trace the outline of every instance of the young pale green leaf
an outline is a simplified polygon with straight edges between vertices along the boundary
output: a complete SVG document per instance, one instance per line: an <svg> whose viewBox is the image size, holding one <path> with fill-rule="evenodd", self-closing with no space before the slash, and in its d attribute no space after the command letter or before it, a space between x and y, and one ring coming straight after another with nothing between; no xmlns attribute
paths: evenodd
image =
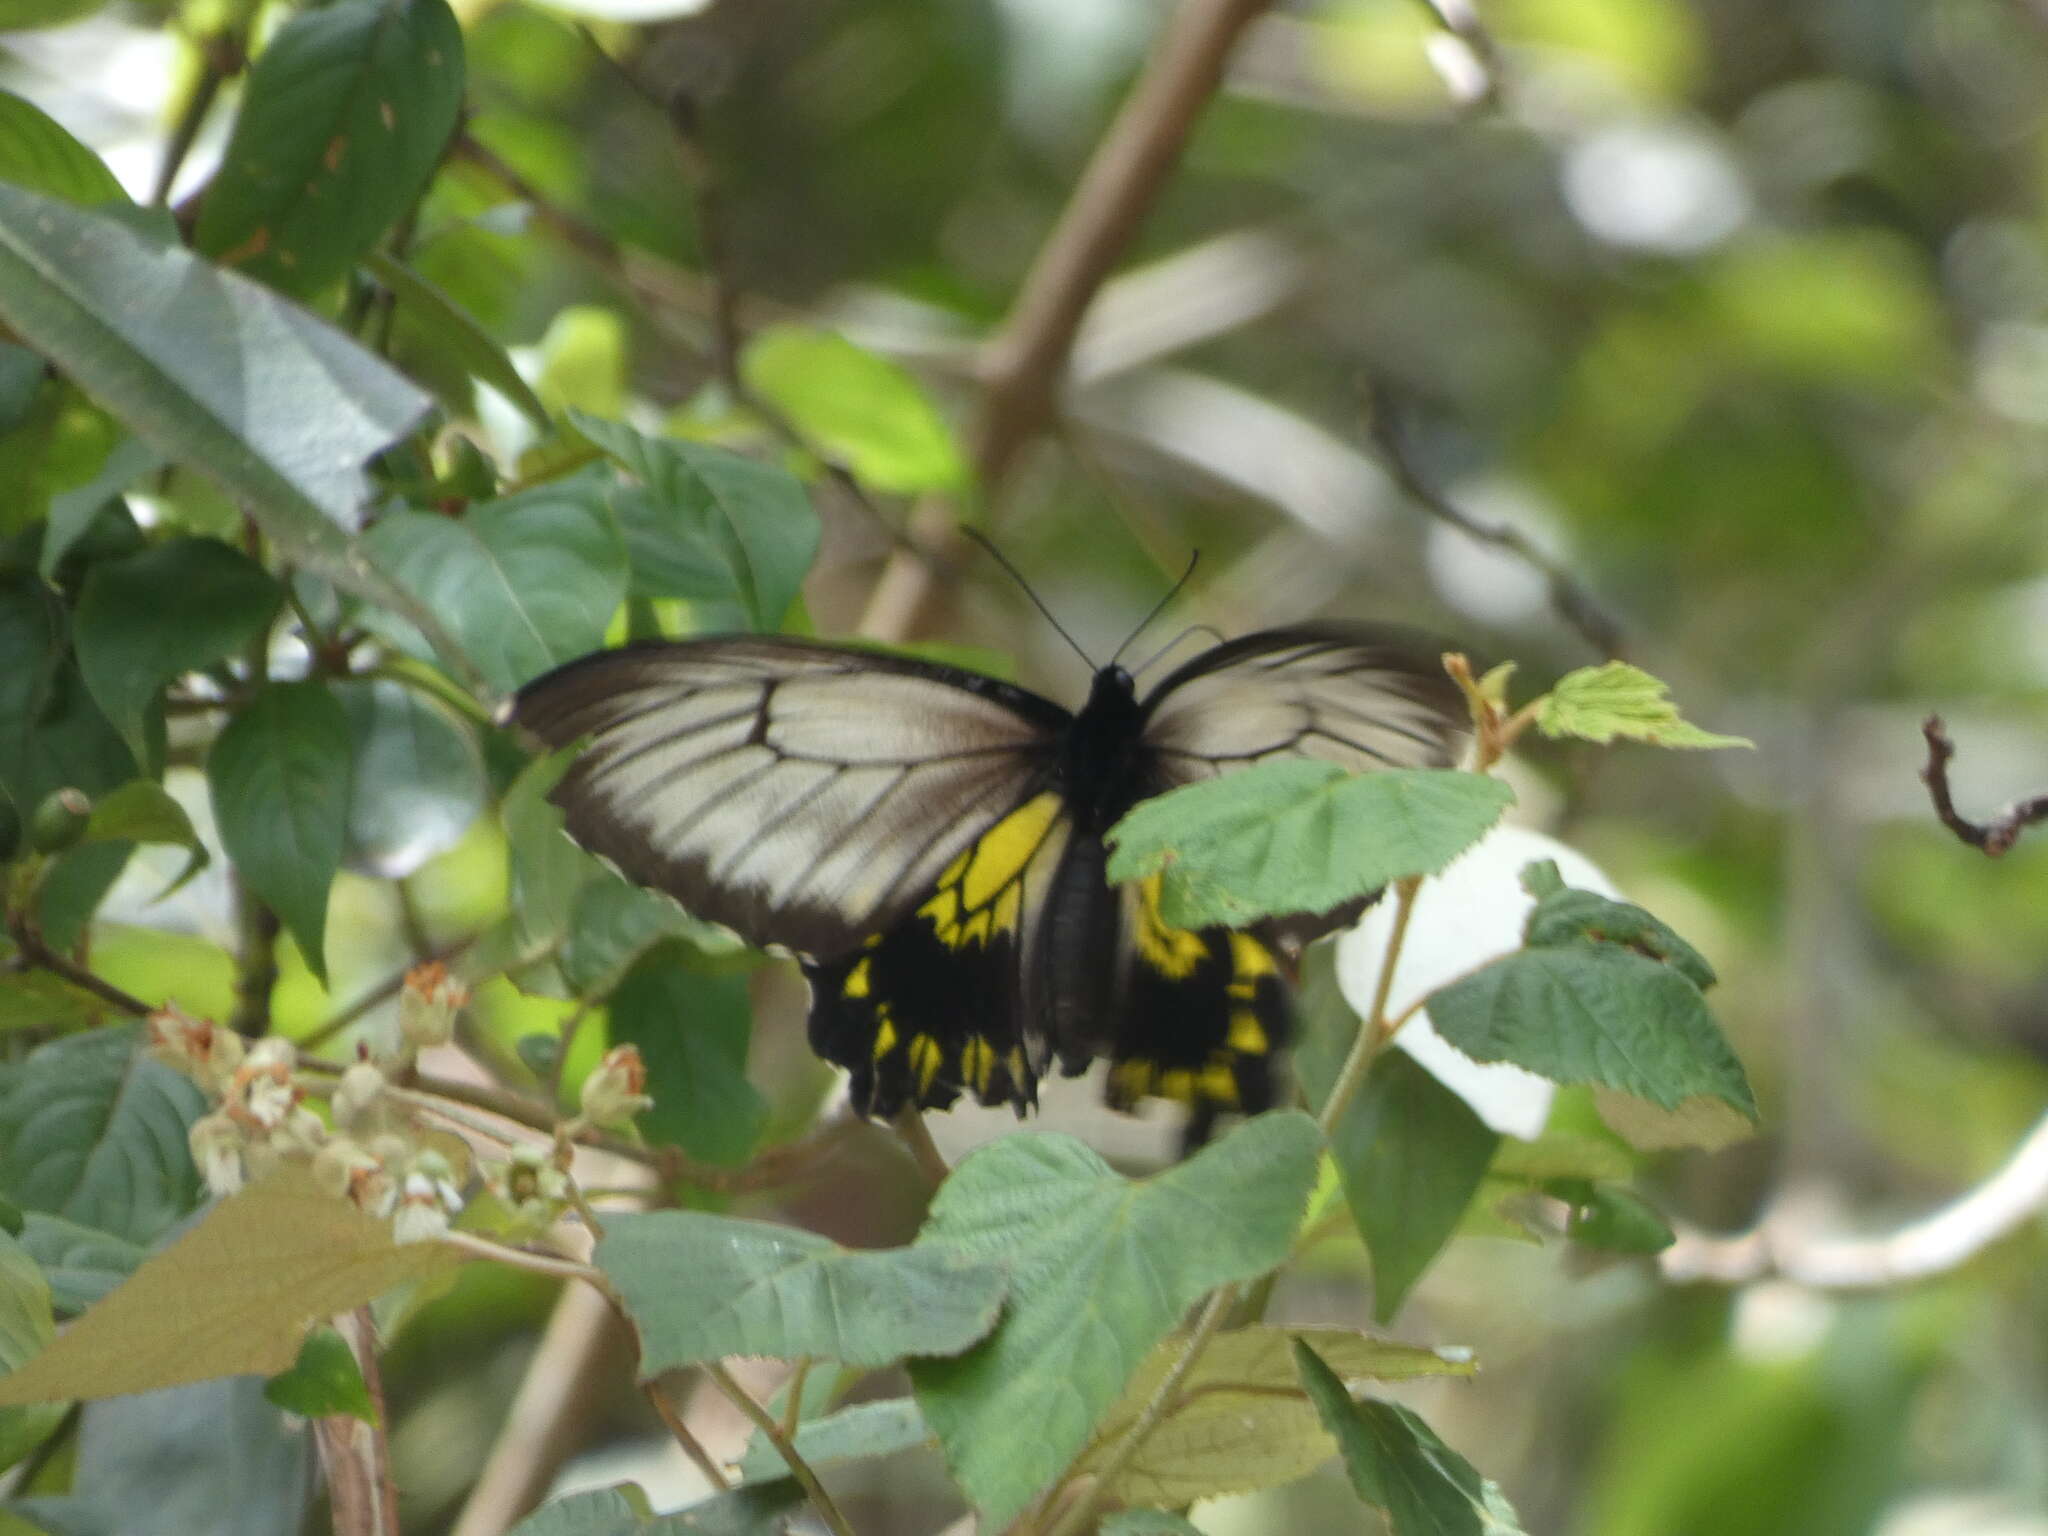
<svg viewBox="0 0 2048 1536"><path fill-rule="evenodd" d="M266 1399L277 1406L304 1417L344 1415L375 1423L374 1405L356 1358L346 1340L332 1327L318 1327L308 1333L291 1368L266 1380L263 1390Z"/></svg>
<svg viewBox="0 0 2048 1536"><path fill-rule="evenodd" d="M1611 661L1600 666L1580 669L1564 675L1542 701L1537 717L1538 728L1551 737L1571 737L1605 744L1619 737L1672 748L1754 747L1746 738L1712 734L1683 720L1667 693L1666 683L1625 662Z"/></svg>
<svg viewBox="0 0 2048 1536"><path fill-rule="evenodd" d="M1007 1284L1003 1264L926 1244L890 1250L854 1251L799 1229L696 1212L671 1211L609 1218L594 1259L615 1287L640 1338L644 1376L734 1355L832 1359L872 1369L914 1355L955 1354L985 1335L995 1322Z"/></svg>
<svg viewBox="0 0 2048 1536"><path fill-rule="evenodd" d="M12 1236L0 1235L0 1372L13 1372L47 1347L55 1336L50 1288L29 1251ZM0 1407L0 1469L11 1467L53 1433L67 1411L60 1403Z"/></svg>
<svg viewBox="0 0 2048 1536"><path fill-rule="evenodd" d="M456 845L485 807L488 791L482 754L473 731L445 705L392 679L341 682L332 689L347 718L352 750L345 858L349 866L386 879L404 879L428 860Z"/></svg>
<svg viewBox="0 0 2048 1536"><path fill-rule="evenodd" d="M154 779L137 779L94 801L85 832L86 842L148 843L182 847L189 855L185 866L159 896L166 895L182 886L209 863L211 856L182 805Z"/></svg>
<svg viewBox="0 0 2048 1536"><path fill-rule="evenodd" d="M204 474L239 502L291 562L375 603L391 606L450 650L437 618L358 555L343 532L356 528L368 488L361 465L409 430L432 404L425 394L357 343L261 285L219 270L172 243L152 238L109 216L0 184L0 320L163 457Z"/></svg>
<svg viewBox="0 0 2048 1536"><path fill-rule="evenodd" d="M416 270L381 251L372 250L364 264L396 300L401 317L420 332L427 344L457 361L470 376L504 396L541 433L553 430L550 415L499 343L481 323L444 290L424 278Z"/></svg>
<svg viewBox="0 0 2048 1536"><path fill-rule="evenodd" d="M435 611L491 688L506 693L542 672L600 646L611 617L626 596L628 572L624 547L608 515L586 502L542 487L472 508L462 520L405 511L382 518L362 541L365 548L416 600ZM420 652L419 638L374 612L365 619L393 640Z"/></svg>
<svg viewBox="0 0 2048 1536"><path fill-rule="evenodd" d="M313 295L339 280L417 200L455 127L465 79L462 28L444 0L340 0L326 7L294 13L273 36L248 75L231 139L204 200L193 240L197 250L297 298Z"/></svg>
<svg viewBox="0 0 2048 1536"><path fill-rule="evenodd" d="M800 1423L794 1438L798 1454L813 1467L848 1461L878 1458L932 1442L932 1437L914 1400L906 1397L857 1404ZM749 1483L782 1475L788 1469L776 1449L758 1434L740 1464L741 1477Z"/></svg>
<svg viewBox="0 0 2048 1536"><path fill-rule="evenodd" d="M46 1213L126 1242L149 1243L198 1205L202 1189L187 1146L187 1128L206 1109L202 1094L188 1079L140 1054L138 1030L117 1027L55 1040L0 1068L0 1193L26 1211Z"/></svg>
<svg viewBox="0 0 2048 1536"><path fill-rule="evenodd" d="M745 1076L752 1029L752 1008L744 976L703 974L690 968L688 946L669 941L647 951L609 998L611 1040L640 1047L653 1106L638 1117L639 1128L651 1140L676 1145L695 1160L723 1166L737 1166L751 1155L767 1121L768 1105Z"/></svg>
<svg viewBox="0 0 2048 1536"><path fill-rule="evenodd" d="M1524 944L1533 948L1587 941L1621 945L1675 968L1702 991L1715 984L1717 977L1703 956L1665 924L1640 907L1607 898L1595 892L1563 886L1552 861L1542 861L1525 871L1524 882L1538 898L1525 923Z"/></svg>
<svg viewBox="0 0 2048 1536"><path fill-rule="evenodd" d="M797 595L819 545L820 522L801 484L785 470L707 444L644 435L617 423L572 411L575 428L638 480L654 505L641 508L642 539L671 543L693 572L710 574L720 590L675 591L664 595L737 601L760 631L776 630Z"/></svg>
<svg viewBox="0 0 2048 1536"><path fill-rule="evenodd" d="M1306 1345L1297 1341L1294 1347L1301 1378L1326 1428L1335 1437L1353 1487L1364 1500L1387 1513L1390 1536L1523 1536L1519 1521L1497 1488L1438 1438L1417 1415L1398 1405L1377 1401L1353 1402L1340 1378Z"/></svg>
<svg viewBox="0 0 2048 1536"><path fill-rule="evenodd" d="M0 1404L106 1397L242 1374L277 1375L295 1362L307 1328L376 1298L397 1284L443 1275L464 1260L460 1251L433 1243L395 1244L389 1224L320 1189L307 1169L289 1166L220 1204L80 1318L50 1347L0 1382Z"/></svg>
<svg viewBox="0 0 2048 1536"><path fill-rule="evenodd" d="M1241 926L1271 915L1327 911L1405 877L1431 874L1447 865L1496 823L1514 794L1500 779L1453 771L1401 770L1350 776L1334 764L1285 758L1189 785L1142 802L1110 830L1109 879L1120 882L1162 875L1162 913L1168 922L1180 927Z"/></svg>
<svg viewBox="0 0 2048 1536"><path fill-rule="evenodd" d="M962 1161L937 1194L919 1243L1012 1265L1009 1303L995 1333L962 1356L911 1364L917 1399L958 1482L994 1529L1008 1521L1072 1462L1150 1351L1196 1299L1213 1287L1259 1274L1286 1258L1315 1177L1322 1140L1312 1120L1296 1111L1257 1115L1183 1163L1149 1180L1128 1181L1076 1140L1060 1135L1016 1134L981 1148Z"/></svg>
<svg viewBox="0 0 2048 1536"><path fill-rule="evenodd" d="M1309 1473L1337 1452L1300 1384L1291 1346L1295 1336L1307 1340L1346 1381L1413 1379L1474 1373L1471 1358L1377 1340L1346 1329L1288 1329L1257 1325L1217 1334L1184 1381L1181 1403L1157 1428L1110 1486L1111 1495L1122 1502L1182 1506L1199 1499L1272 1487ZM1095 1470L1149 1402L1179 1358L1186 1340L1176 1333L1154 1349L1100 1427L1079 1470Z"/></svg>
<svg viewBox="0 0 2048 1536"><path fill-rule="evenodd" d="M83 206L128 202L127 194L100 157L34 104L9 91L0 91L0 181Z"/></svg>
<svg viewBox="0 0 2048 1536"><path fill-rule="evenodd" d="M859 347L836 332L789 325L763 329L747 346L740 365L749 390L778 408L817 449L843 462L858 481L874 490L899 494L960 491L968 480L966 464L945 421L911 375L898 366Z"/></svg>
<svg viewBox="0 0 2048 1536"><path fill-rule="evenodd" d="M326 979L324 944L329 891L339 868L346 838L352 757L347 716L326 685L310 681L266 686L221 732L208 755L207 774L212 804L223 847L250 889L277 912L316 978Z"/></svg>
<svg viewBox="0 0 2048 1536"><path fill-rule="evenodd" d="M48 1281L54 1308L63 1317L77 1314L115 1288L148 1256L144 1245L46 1213L27 1211L21 1241Z"/></svg>
<svg viewBox="0 0 2048 1536"><path fill-rule="evenodd" d="M1430 995L1429 1012L1437 1031L1456 1048L1479 1061L1509 1061L1558 1082L1601 1084L1626 1091L1670 1110L1688 1097L1703 1094L1717 1097L1753 1120L1757 1110L1742 1068L1708 1011L1697 987L1676 969L1614 944L1579 942L1553 948L1519 950Z"/></svg>
<svg viewBox="0 0 2048 1536"><path fill-rule="evenodd" d="M265 631L284 600L283 588L251 558L216 538L177 537L118 560L95 564L86 576L75 619L75 643L82 676L106 715L122 732L139 761L145 761L144 716L170 680L244 650Z"/></svg>

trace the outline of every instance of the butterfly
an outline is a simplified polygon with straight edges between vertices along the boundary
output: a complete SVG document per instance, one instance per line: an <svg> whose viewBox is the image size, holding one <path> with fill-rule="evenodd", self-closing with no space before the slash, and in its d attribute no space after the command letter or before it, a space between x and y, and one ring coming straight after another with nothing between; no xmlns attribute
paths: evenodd
<svg viewBox="0 0 2048 1536"><path fill-rule="evenodd" d="M1162 917L1158 877L1115 887L1106 882L1104 834L1139 801L1275 757L1320 758L1357 771L1451 766L1464 745L1467 709L1428 643L1405 629L1308 622L1224 641L1193 657L1141 697L1131 673L1114 662L1100 668L1078 712L995 677L907 656L785 636L741 634L634 644L574 660L519 689L505 715L551 747L579 749L551 793L573 838L624 873L756 945L794 951L812 988L808 1035L816 1053L847 1070L855 1109L874 1116L949 1105L962 1093L1025 1113L1053 1066L1071 1076L1108 1057L1107 1098L1119 1109L1152 1095L1187 1102L1202 1126L1219 1113L1268 1108L1277 1093L1275 1058L1291 1032L1286 952L1358 910L1303 915L1246 929L1177 929Z"/></svg>

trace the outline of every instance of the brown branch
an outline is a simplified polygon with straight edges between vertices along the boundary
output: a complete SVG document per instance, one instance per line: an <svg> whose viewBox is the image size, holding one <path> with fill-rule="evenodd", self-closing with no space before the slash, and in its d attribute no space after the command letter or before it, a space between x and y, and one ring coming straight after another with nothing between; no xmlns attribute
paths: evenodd
<svg viewBox="0 0 2048 1536"><path fill-rule="evenodd" d="M1429 481L1415 461L1397 425L1398 407L1382 384L1369 382L1368 428L1390 474L1404 492L1432 516L1479 541L1511 552L1545 577L1552 607L1597 653L1610 658L1621 658L1625 649L1620 626L1569 571L1514 527L1483 522L1455 504Z"/></svg>
<svg viewBox="0 0 2048 1536"><path fill-rule="evenodd" d="M984 497L993 500L1017 453L1048 422L1081 321L1106 278L1133 238L1179 160L1197 117L1221 83L1226 62L1241 36L1271 0L1184 0L1127 99L1102 138L1051 234L1041 248L1000 331L987 343L978 371L986 388L975 437L975 458ZM910 522L910 545L892 552L861 622L861 632L873 638L901 640L911 633L941 584L931 556L947 561L958 558L952 511L936 499L920 503Z"/></svg>
<svg viewBox="0 0 2048 1536"><path fill-rule="evenodd" d="M1929 715L1922 726L1929 754L1920 776L1928 788L1933 807L1942 824L1960 840L1994 858L2008 851L2028 827L2048 819L2048 791L2012 803L1986 823L1976 823L1962 816L1955 807L1946 769L1956 750L1939 715Z"/></svg>
<svg viewBox="0 0 2048 1536"><path fill-rule="evenodd" d="M17 946L16 964L21 968L46 971L97 997L117 1010L137 1018L145 1017L153 1010L151 1005L51 949L27 922L16 922L11 933Z"/></svg>

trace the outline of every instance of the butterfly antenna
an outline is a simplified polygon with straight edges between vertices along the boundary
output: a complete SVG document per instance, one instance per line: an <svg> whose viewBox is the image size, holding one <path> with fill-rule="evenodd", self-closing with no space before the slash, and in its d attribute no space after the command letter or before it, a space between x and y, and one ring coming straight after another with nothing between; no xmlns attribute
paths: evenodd
<svg viewBox="0 0 2048 1536"><path fill-rule="evenodd" d="M1133 677L1141 675L1174 650L1191 635L1200 633L1212 636L1217 643L1224 643L1226 637L1218 628L1207 624L1196 624L1183 629L1168 642L1144 661L1131 669Z"/></svg>
<svg viewBox="0 0 2048 1536"><path fill-rule="evenodd" d="M1193 574L1199 559L1199 550L1192 554L1183 574L1118 648L1107 665L1114 666L1123 653L1179 594L1187 584Z"/></svg>
<svg viewBox="0 0 2048 1536"><path fill-rule="evenodd" d="M1064 628L1014 565L991 540L977 529L962 525L958 532L988 552L1012 578L1051 626L1081 658L1092 671L1097 666L1084 650Z"/></svg>

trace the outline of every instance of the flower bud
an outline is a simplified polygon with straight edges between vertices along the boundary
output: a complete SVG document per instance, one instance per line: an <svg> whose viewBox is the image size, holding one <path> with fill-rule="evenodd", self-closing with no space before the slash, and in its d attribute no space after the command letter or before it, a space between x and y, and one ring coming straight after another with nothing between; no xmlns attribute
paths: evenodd
<svg viewBox="0 0 2048 1536"><path fill-rule="evenodd" d="M246 1175L244 1155L248 1144L247 1133L225 1112L214 1112L194 1122L188 1130L188 1141L193 1159L210 1191L219 1196L233 1195L244 1186Z"/></svg>
<svg viewBox="0 0 2048 1536"><path fill-rule="evenodd" d="M451 976L445 963L433 961L416 966L407 972L399 1002L399 1023L401 1039L408 1048L414 1049L445 1044L452 1040L456 1016L469 1000L469 990Z"/></svg>
<svg viewBox="0 0 2048 1536"><path fill-rule="evenodd" d="M34 852L49 855L61 853L76 845L84 837L91 815L92 801L79 789L67 787L52 791L35 809L29 821L29 843Z"/></svg>
<svg viewBox="0 0 2048 1536"><path fill-rule="evenodd" d="M433 1240L448 1232L450 1215L461 1208L460 1196L448 1182L425 1171L414 1170L405 1176L393 1221L393 1240L403 1243Z"/></svg>
<svg viewBox="0 0 2048 1536"><path fill-rule="evenodd" d="M579 1098L582 1115L597 1126L623 1127L636 1115L651 1106L653 1100L645 1094L646 1076L644 1064L636 1046L628 1044L613 1047L584 1081Z"/></svg>
<svg viewBox="0 0 2048 1536"><path fill-rule="evenodd" d="M171 1003L148 1014L146 1023L150 1056L182 1073L214 1096L223 1093L244 1061L244 1042L238 1034L209 1020L195 1019Z"/></svg>
<svg viewBox="0 0 2048 1536"><path fill-rule="evenodd" d="M372 1062L360 1059L344 1071L331 1098L331 1110L335 1125L343 1129L355 1129L365 1127L368 1117L378 1106L388 1084L384 1073Z"/></svg>

